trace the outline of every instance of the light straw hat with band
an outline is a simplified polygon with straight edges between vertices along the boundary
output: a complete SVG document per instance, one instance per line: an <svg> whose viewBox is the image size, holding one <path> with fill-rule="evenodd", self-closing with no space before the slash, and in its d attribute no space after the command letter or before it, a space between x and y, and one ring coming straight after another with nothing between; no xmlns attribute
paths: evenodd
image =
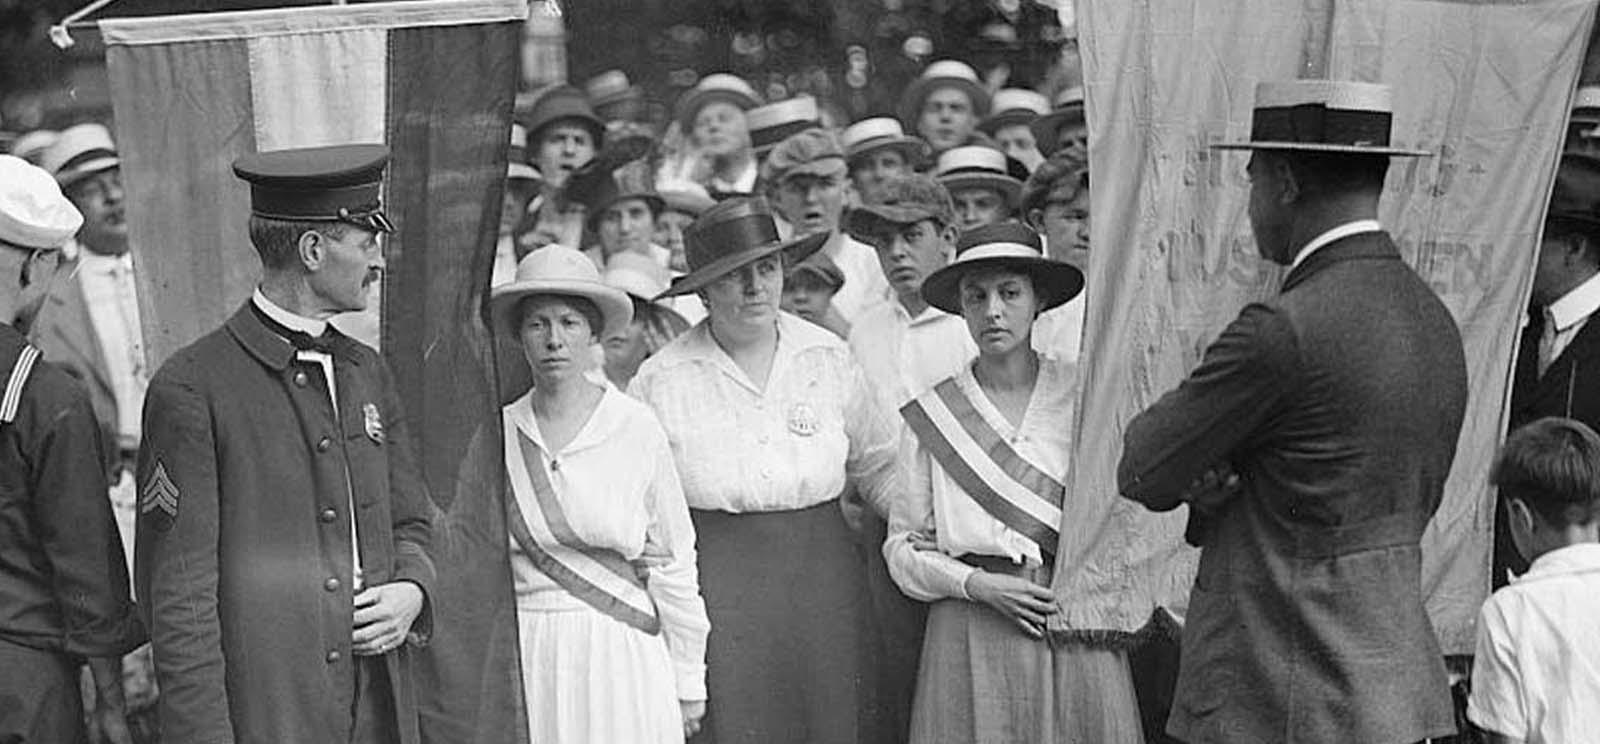
<svg viewBox="0 0 1600 744"><path fill-rule="evenodd" d="M36 165L40 163L43 155L59 138L60 134L52 130L34 130L21 135L11 145L10 154Z"/></svg>
<svg viewBox="0 0 1600 744"><path fill-rule="evenodd" d="M899 120L888 117L872 117L853 123L843 131L842 139L848 161L853 165L861 158L880 149L891 148L899 150L912 168L919 167L927 158L931 151L930 144L918 137L906 135Z"/></svg>
<svg viewBox="0 0 1600 744"><path fill-rule="evenodd" d="M109 130L101 124L87 123L70 127L60 132L54 142L40 154L40 165L53 174L56 180L64 189L94 174L120 167L120 162Z"/></svg>
<svg viewBox="0 0 1600 744"><path fill-rule="evenodd" d="M735 197L723 201L706 212L684 231L686 257L690 272L672 282L671 287L655 299L693 293L748 264L772 255L783 253L791 263L798 263L821 248L830 235L824 233L786 242L780 239L770 205L761 197Z"/></svg>
<svg viewBox="0 0 1600 744"><path fill-rule="evenodd" d="M931 63L908 87L902 97L899 109L900 120L908 127L915 129L927 97L936 89L949 87L961 90L969 96L976 116L983 117L989 112L990 94L980 81L977 73L970 65L956 60L941 60Z"/></svg>
<svg viewBox="0 0 1600 744"><path fill-rule="evenodd" d="M1412 157L1429 156L1427 151L1391 146L1392 108L1392 90L1385 84L1321 80L1297 80L1286 82L1261 82L1256 85L1250 141L1215 144L1213 148L1227 150L1256 150Z"/></svg>
<svg viewBox="0 0 1600 744"><path fill-rule="evenodd" d="M791 136L806 130L820 127L820 118L816 100L809 96L801 96L750 109L746 115L752 147L758 158L763 158L782 142Z"/></svg>
<svg viewBox="0 0 1600 744"><path fill-rule="evenodd" d="M584 88L591 104L597 110L603 107L642 98L642 90L632 83L624 71L611 68L588 79L585 83Z"/></svg>
<svg viewBox="0 0 1600 744"><path fill-rule="evenodd" d="M1002 89L994 94L991 106L993 113L979 124L979 130L993 137L999 129L1009 126L1027 125L1040 116L1049 113L1051 106L1049 100L1040 93L1026 89Z"/></svg>
<svg viewBox="0 0 1600 744"><path fill-rule="evenodd" d="M394 227L383 211L381 198L383 174L389 158L389 148L379 144L357 144L260 152L239 157L232 166L235 175L251 184L251 215L269 219L304 222L343 222L375 232L394 232Z"/></svg>
<svg viewBox="0 0 1600 744"><path fill-rule="evenodd" d="M14 156L0 154L0 243L27 249L51 249L62 245L80 230L83 220L78 210L62 193L54 178L45 170Z"/></svg>
<svg viewBox="0 0 1600 744"><path fill-rule="evenodd" d="M715 101L723 101L731 103L745 112L761 104L761 99L754 89L743 79L727 73L715 73L706 76L694 87L682 94L678 100L675 111L675 118L685 132L692 131L695 118L703 107Z"/></svg>
<svg viewBox="0 0 1600 744"><path fill-rule="evenodd" d="M935 178L953 194L958 191L979 188L992 189L1000 194L1009 208L1016 208L1023 182L1009 173L1007 158L1003 153L991 147L979 145L952 148L941 155L934 173Z"/></svg>
<svg viewBox="0 0 1600 744"><path fill-rule="evenodd" d="M601 313L603 328L591 329L601 338L622 331L632 319L632 302L626 293L603 282L598 270L589 258L575 249L557 244L550 244L531 252L518 262L514 280L491 289L489 307L494 332L515 340L519 333L515 325L520 319L512 316L521 300L532 295L577 296L591 301Z"/></svg>
<svg viewBox="0 0 1600 744"><path fill-rule="evenodd" d="M1600 125L1600 85L1588 85L1579 88L1575 95L1569 121L1571 124Z"/></svg>
<svg viewBox="0 0 1600 744"><path fill-rule="evenodd" d="M974 271L1000 269L1021 273L1031 277L1042 312L1066 303L1082 291L1084 284L1083 274L1072 265L1045 257L1042 242L1037 232L1017 222L1005 222L973 229L962 234L957 241L955 256L951 263L925 278L920 291L923 299L931 306L955 315L961 315L960 278Z"/></svg>
<svg viewBox="0 0 1600 744"><path fill-rule="evenodd" d="M656 185L656 191L663 201L665 209L682 213L697 217L717 203L703 186L695 182L676 178L660 180Z"/></svg>

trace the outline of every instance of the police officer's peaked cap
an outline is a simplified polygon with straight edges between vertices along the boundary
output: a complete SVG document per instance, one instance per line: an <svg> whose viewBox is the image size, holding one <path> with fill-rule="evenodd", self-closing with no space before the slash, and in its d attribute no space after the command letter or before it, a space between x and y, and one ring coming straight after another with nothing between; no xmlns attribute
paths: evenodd
<svg viewBox="0 0 1600 744"><path fill-rule="evenodd" d="M251 214L260 217L280 220L321 222L345 222L376 232L392 232L394 228L382 211L381 196L383 174L389 159L389 148L378 143L279 150L254 153L240 157L233 164L234 174L251 184Z"/></svg>

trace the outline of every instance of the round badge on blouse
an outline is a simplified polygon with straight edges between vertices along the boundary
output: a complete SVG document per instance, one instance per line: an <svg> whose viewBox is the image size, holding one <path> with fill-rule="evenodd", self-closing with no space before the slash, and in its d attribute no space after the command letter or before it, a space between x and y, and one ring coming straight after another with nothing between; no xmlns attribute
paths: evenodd
<svg viewBox="0 0 1600 744"><path fill-rule="evenodd" d="M787 419L787 425L790 431L796 435L808 437L814 435L819 427L819 419L815 410L805 403L796 403L789 411Z"/></svg>

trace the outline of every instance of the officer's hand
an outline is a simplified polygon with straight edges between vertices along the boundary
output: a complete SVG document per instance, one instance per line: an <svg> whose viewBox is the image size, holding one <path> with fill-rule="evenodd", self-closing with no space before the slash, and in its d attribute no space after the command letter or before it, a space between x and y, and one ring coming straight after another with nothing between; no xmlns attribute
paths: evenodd
<svg viewBox="0 0 1600 744"><path fill-rule="evenodd" d="M419 586L409 581L398 581L365 589L354 597L355 610L352 652L360 656L388 653L403 644L413 622L423 607L424 596Z"/></svg>

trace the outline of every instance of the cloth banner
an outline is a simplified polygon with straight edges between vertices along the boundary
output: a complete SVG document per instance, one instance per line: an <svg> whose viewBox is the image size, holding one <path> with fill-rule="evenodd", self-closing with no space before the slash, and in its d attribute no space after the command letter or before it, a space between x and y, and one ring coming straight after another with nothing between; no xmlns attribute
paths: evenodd
<svg viewBox="0 0 1600 744"><path fill-rule="evenodd" d="M247 237L248 188L230 172L234 158L256 150L361 142L387 143L393 152L383 202L398 231L385 237L382 297L368 312L334 318L340 328L383 351L413 425L423 471L437 506L434 547L439 582L429 602L434 618L432 639L413 659L424 741L497 742L527 740L503 504L503 467L497 447L468 447L472 436L499 437L493 351L483 313L500 209L525 0L419 0L105 21L100 24L105 39L149 363L158 365L178 349L217 327L245 301L260 278L260 263ZM450 506L462 492L495 507L461 513Z"/></svg>
<svg viewBox="0 0 1600 744"><path fill-rule="evenodd" d="M1072 493L1090 496L1113 515L1138 507L1115 496L1115 471L1126 421L1181 379L1242 305L1277 294L1283 271L1257 256L1247 217L1246 153L1210 150L1210 143L1248 139L1255 82L1319 77L1385 83L1394 88L1394 142L1434 153L1431 158L1395 160L1390 168L1380 216L1406 258L1449 307L1463 334L1471 384L1467 413L1444 499L1423 540L1423 593L1446 654L1472 654L1477 610L1487 594L1493 508L1487 476L1503 432L1512 359L1529 292L1543 211L1550 192L1568 111L1593 22L1595 0L1079 0L1094 190L1087 316L1085 384ZM1155 547L1129 561L1134 582L1193 576L1196 551ZM1185 509L1161 522L1177 545ZM1185 597L1166 596L1157 600L1181 608Z"/></svg>

